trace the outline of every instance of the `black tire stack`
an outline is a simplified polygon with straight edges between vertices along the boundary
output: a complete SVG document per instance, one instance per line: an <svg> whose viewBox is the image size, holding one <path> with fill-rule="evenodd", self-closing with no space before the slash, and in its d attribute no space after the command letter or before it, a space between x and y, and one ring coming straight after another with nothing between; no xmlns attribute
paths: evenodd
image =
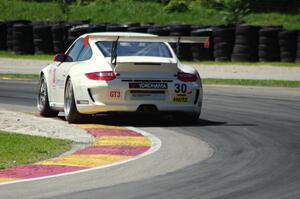
<svg viewBox="0 0 300 199"><path fill-rule="evenodd" d="M177 44L171 44L172 47L177 54L178 58L184 60L192 60L192 56L191 45L186 43L180 43L179 46L178 53L177 50ZM170 36L190 36L191 30L191 26L187 24L182 24L184 25L172 25L169 27L170 31Z"/></svg>
<svg viewBox="0 0 300 199"><path fill-rule="evenodd" d="M92 24L94 25L90 25L89 28L88 32L92 33L95 32L105 32L106 30L106 25L102 24Z"/></svg>
<svg viewBox="0 0 300 199"><path fill-rule="evenodd" d="M299 29L298 34L297 48L296 61L299 62L300 62L300 31Z"/></svg>
<svg viewBox="0 0 300 199"><path fill-rule="evenodd" d="M160 36L169 36L170 34L170 32L168 28L169 27L157 25L152 25L154 26L149 27L147 32L150 34L152 34Z"/></svg>
<svg viewBox="0 0 300 199"><path fill-rule="evenodd" d="M109 32L126 32L128 28L128 27L127 25L113 24L109 24L108 26L107 24L106 31Z"/></svg>
<svg viewBox="0 0 300 199"><path fill-rule="evenodd" d="M298 31L293 30L289 31L285 30L280 32L278 38L279 36L280 53L281 61L284 62L294 62L296 59L297 41L298 37Z"/></svg>
<svg viewBox="0 0 300 199"><path fill-rule="evenodd" d="M207 49L203 43L199 44L191 44L191 48L193 60L200 60L198 61L204 60L202 61L209 60L213 60L213 48L212 41L213 43L212 34L212 29L206 28L208 29L196 29L192 31L191 32L191 36L208 37L210 37L210 45Z"/></svg>
<svg viewBox="0 0 300 199"><path fill-rule="evenodd" d="M7 50L7 27L5 22L0 22L0 50Z"/></svg>
<svg viewBox="0 0 300 199"><path fill-rule="evenodd" d="M278 34L281 30L282 29L274 28L266 28L268 27L260 29L259 32L259 46L258 51L259 61L265 62L274 61L280 61L280 51L278 39Z"/></svg>
<svg viewBox="0 0 300 199"><path fill-rule="evenodd" d="M52 27L52 31L53 45L53 49L55 53L60 53L65 52L68 46L66 45L68 44L67 39L67 26L63 23L61 24L54 24Z"/></svg>
<svg viewBox="0 0 300 199"><path fill-rule="evenodd" d="M34 54L33 35L33 28L31 24L15 24L14 26L13 24L12 34L13 38L12 42L13 46L13 50L15 54Z"/></svg>
<svg viewBox="0 0 300 199"><path fill-rule="evenodd" d="M243 61L253 62L258 60L258 35L259 27L255 26L247 25L240 25L236 27L235 42L231 59L233 61L240 61L245 62Z"/></svg>
<svg viewBox="0 0 300 199"><path fill-rule="evenodd" d="M35 54L52 54L54 50L53 49L52 29L53 28L49 25L37 25L33 27L33 34L34 50Z"/></svg>
<svg viewBox="0 0 300 199"><path fill-rule="evenodd" d="M7 27L7 40L6 47L7 45L7 50L12 51L13 51L13 26L16 24L28 24L31 22L27 20L9 20L5 22Z"/></svg>
<svg viewBox="0 0 300 199"><path fill-rule="evenodd" d="M130 32L136 32L143 33L147 33L148 29L148 27L146 26L130 26L132 27L128 27L127 31Z"/></svg>
<svg viewBox="0 0 300 199"><path fill-rule="evenodd" d="M230 61L231 59L232 54L234 45L235 37L235 28L215 28L213 31L214 51L214 55L215 61Z"/></svg>
<svg viewBox="0 0 300 199"><path fill-rule="evenodd" d="M90 28L90 25L88 24L84 24L82 25L78 25L74 26L68 30L68 46L69 46L80 36L84 34L89 32Z"/></svg>

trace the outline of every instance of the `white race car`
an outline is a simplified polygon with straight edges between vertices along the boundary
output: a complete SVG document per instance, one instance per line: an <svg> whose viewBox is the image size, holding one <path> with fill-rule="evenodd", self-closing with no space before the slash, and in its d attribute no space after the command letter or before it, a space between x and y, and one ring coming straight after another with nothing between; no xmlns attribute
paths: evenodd
<svg viewBox="0 0 300 199"><path fill-rule="evenodd" d="M208 39L201 37L160 37L155 35L138 33L106 33L92 33L83 35L76 40L64 54L57 54L54 58L54 62L43 68L40 74L40 80L37 104L38 109L41 115L46 117L57 116L60 111L64 111L66 119L72 123L79 122L87 116L99 113L128 112L151 112L166 113L191 121L197 121L201 112L202 100L202 86L200 77L198 73L194 68L182 65L169 44L170 42L191 43L203 43Z"/></svg>

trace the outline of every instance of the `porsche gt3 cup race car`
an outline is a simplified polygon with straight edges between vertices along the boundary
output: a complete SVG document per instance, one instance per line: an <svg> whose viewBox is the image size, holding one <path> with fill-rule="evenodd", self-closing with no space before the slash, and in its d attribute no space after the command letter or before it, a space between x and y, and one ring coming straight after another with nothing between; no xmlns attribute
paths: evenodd
<svg viewBox="0 0 300 199"><path fill-rule="evenodd" d="M136 33L92 33L83 35L76 40L64 54L57 54L54 58L54 62L43 68L40 74L40 80L37 104L38 109L41 115L46 117L57 116L60 111L64 111L66 119L70 122L80 122L85 116L101 113L126 112L153 112L173 114L192 121L198 120L201 111L202 101L202 86L200 77L198 73L194 68L182 65L169 44L170 43L203 43L208 39L201 37L165 37L148 34Z"/></svg>

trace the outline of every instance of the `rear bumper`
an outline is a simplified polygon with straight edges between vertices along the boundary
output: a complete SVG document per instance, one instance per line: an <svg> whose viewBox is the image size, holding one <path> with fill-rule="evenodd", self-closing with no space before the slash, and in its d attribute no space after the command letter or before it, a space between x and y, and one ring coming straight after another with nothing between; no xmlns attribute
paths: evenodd
<svg viewBox="0 0 300 199"><path fill-rule="evenodd" d="M82 105L78 105L77 103L77 108L80 113L85 114L95 114L99 113L118 112L137 112L139 107L143 105L152 105L156 107L158 112L183 112L200 113L201 111L201 107L202 101L196 104L178 105L163 105L151 103L139 104L131 105L133 104L125 105L102 105L98 104Z"/></svg>

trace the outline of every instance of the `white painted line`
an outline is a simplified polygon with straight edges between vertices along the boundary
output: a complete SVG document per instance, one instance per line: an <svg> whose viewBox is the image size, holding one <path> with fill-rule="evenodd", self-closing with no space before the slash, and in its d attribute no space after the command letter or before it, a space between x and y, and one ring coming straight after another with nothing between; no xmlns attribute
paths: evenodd
<svg viewBox="0 0 300 199"><path fill-rule="evenodd" d="M160 148L162 144L161 140L159 138L152 134L137 128L133 127L124 127L126 128L137 132L148 138L151 142L151 146L149 150L141 154L128 159L124 160L114 163L107 165L100 166L98 167L94 167L77 171L65 173L54 175L42 177L26 179L16 180L17 181L4 182L0 183L0 186L5 185L19 183L24 182L35 181L45 179L71 175L76 174L83 173L91 171L96 170L107 168L120 165L126 163L142 158L151 154L158 151Z"/></svg>

